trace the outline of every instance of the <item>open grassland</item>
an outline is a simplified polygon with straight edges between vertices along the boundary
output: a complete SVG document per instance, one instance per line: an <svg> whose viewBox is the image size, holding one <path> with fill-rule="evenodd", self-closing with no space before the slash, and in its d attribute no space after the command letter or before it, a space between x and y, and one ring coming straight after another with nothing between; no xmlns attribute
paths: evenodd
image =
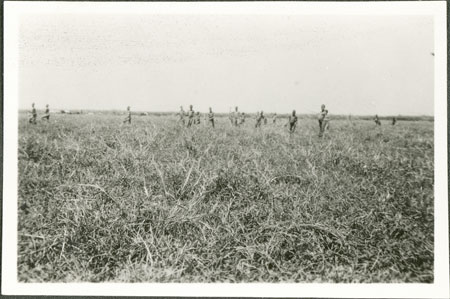
<svg viewBox="0 0 450 299"><path fill-rule="evenodd" d="M434 163L433 122L417 121L401 121L395 127L385 123L378 129L372 121L334 121L324 139L318 139L318 121L300 119L296 132L291 137L281 123L267 125L256 131L253 118L240 128L232 128L226 118L219 119L215 130L201 124L189 129L178 126L175 118L150 116L134 117L132 125L121 125L122 115L52 115L50 123L39 122L36 126L28 124L25 115L19 119L18 264L18 280L28 282L44 281L203 282L433 282Z"/></svg>

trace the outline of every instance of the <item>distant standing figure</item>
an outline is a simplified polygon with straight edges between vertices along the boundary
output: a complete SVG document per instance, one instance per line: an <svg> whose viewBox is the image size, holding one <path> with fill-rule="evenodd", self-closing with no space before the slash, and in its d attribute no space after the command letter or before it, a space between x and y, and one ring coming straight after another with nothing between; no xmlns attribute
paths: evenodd
<svg viewBox="0 0 450 299"><path fill-rule="evenodd" d="M295 131L296 127L296 126L298 119L296 115L296 111L294 109L292 112L292 115L289 116L289 129L290 133L293 133Z"/></svg>
<svg viewBox="0 0 450 299"><path fill-rule="evenodd" d="M37 117L37 112L35 108L35 103L32 103L32 106L31 115L29 119L29 123L31 123L36 124L37 122L36 123Z"/></svg>
<svg viewBox="0 0 450 299"><path fill-rule="evenodd" d="M264 121L265 117L263 111L262 111L259 113L258 114L256 118L256 121L255 128L259 128L261 125L262 121Z"/></svg>
<svg viewBox="0 0 450 299"><path fill-rule="evenodd" d="M321 111L318 116L319 126L319 137L322 137L323 135L324 130L323 125L323 121L325 117L326 113L325 110L325 106L323 103L321 106Z"/></svg>
<svg viewBox="0 0 450 299"><path fill-rule="evenodd" d="M245 117L246 117L244 112L241 112L240 117L240 121L239 122L240 124L244 124L245 122Z"/></svg>
<svg viewBox="0 0 450 299"><path fill-rule="evenodd" d="M131 113L130 106L128 106L127 109L127 115L124 120L123 123L127 123L127 121L130 125L131 123Z"/></svg>
<svg viewBox="0 0 450 299"><path fill-rule="evenodd" d="M212 127L215 128L214 118L214 114L211 107L210 106L208 116L208 120Z"/></svg>
<svg viewBox="0 0 450 299"><path fill-rule="evenodd" d="M395 125L397 120L396 121L396 117L393 117L392 121L392 125Z"/></svg>
<svg viewBox="0 0 450 299"><path fill-rule="evenodd" d="M381 125L381 123L379 119L378 115L375 115L375 116L374 120L376 125L379 126Z"/></svg>
<svg viewBox="0 0 450 299"><path fill-rule="evenodd" d="M276 112L273 116L272 120L273 124L276 124L277 116Z"/></svg>
<svg viewBox="0 0 450 299"><path fill-rule="evenodd" d="M232 115L232 122L233 126L238 126L239 124L239 119L240 115L238 111L238 106L235 106L235 110Z"/></svg>
<svg viewBox="0 0 450 299"><path fill-rule="evenodd" d="M194 114L195 114L193 110L193 106L191 105L190 104L190 109L187 114L188 114L188 118L187 127L190 127L194 122Z"/></svg>
<svg viewBox="0 0 450 299"><path fill-rule="evenodd" d="M182 105L181 107L180 105L179 118L179 123L183 123L181 124L185 125L185 115L186 115L184 110Z"/></svg>
<svg viewBox="0 0 450 299"><path fill-rule="evenodd" d="M232 112L230 107L229 114L229 119L232 126L233 126L233 110Z"/></svg>
<svg viewBox="0 0 450 299"><path fill-rule="evenodd" d="M329 120L328 110L325 110L325 115L323 121L323 131L326 132L324 131L329 130L329 124L330 118Z"/></svg>
<svg viewBox="0 0 450 299"><path fill-rule="evenodd" d="M201 122L201 118L200 113L198 110L196 113L195 124L200 124Z"/></svg>
<svg viewBox="0 0 450 299"><path fill-rule="evenodd" d="M47 103L44 115L40 118L42 119L46 119L48 122L50 117L49 105Z"/></svg>

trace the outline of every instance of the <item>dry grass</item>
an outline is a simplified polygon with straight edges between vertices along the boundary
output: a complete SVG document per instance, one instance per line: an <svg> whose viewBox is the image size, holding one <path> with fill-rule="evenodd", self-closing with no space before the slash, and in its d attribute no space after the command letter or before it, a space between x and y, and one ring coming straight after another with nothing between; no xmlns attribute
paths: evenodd
<svg viewBox="0 0 450 299"><path fill-rule="evenodd" d="M203 125L188 129L178 126L173 118L149 116L134 117L132 125L119 125L123 117L111 115L53 115L50 125L42 122L35 126L27 124L25 116L20 117L19 134L19 223L18 266L19 280L29 282L43 281L208 282L276 282L280 281L313 282L433 282L433 169L433 122L400 122L394 127L386 124L377 129L371 121L334 121L329 135L319 140L316 120L300 120L295 134L291 138L282 124L265 126L260 130L253 129L254 121L249 119L244 127L232 129L227 119L219 119L215 131Z"/></svg>

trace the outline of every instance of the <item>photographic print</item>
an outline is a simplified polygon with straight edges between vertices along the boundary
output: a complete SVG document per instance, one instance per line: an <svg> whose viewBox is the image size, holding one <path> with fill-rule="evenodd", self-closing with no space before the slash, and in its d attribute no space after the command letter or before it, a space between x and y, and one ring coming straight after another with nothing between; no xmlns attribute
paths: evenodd
<svg viewBox="0 0 450 299"><path fill-rule="evenodd" d="M74 3L67 8L60 3L16 14L16 98L12 98L15 130L16 199L10 203L16 218L15 267L16 282L23 287L49 283L106 283L116 285L132 283L161 283L222 285L239 283L243 285L333 285L384 284L429 287L441 284L446 275L436 274L436 217L438 200L444 208L447 200L435 192L437 165L437 154L436 136L446 132L446 109L437 130L436 107L447 107L435 85L442 82L435 59L445 59L445 44L437 48L437 39L436 14L405 11L383 13L327 12L296 9L302 3L268 3L272 10L259 3L234 4L228 3L189 3L177 4L123 3L116 10L100 9L113 7L115 3ZM440 185L446 193L446 169Z"/></svg>

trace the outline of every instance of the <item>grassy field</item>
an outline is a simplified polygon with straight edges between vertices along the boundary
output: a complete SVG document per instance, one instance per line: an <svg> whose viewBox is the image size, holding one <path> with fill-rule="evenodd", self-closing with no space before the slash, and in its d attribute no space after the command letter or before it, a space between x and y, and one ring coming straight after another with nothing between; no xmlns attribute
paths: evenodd
<svg viewBox="0 0 450 299"><path fill-rule="evenodd" d="M202 124L189 129L177 125L174 117L135 116L131 125L121 125L122 115L52 115L50 123L28 124L24 114L19 119L18 268L19 281L28 282L116 281L121 282L429 282L433 282L434 160L433 121L401 121L394 127L386 122L378 129L372 121L333 121L327 135L319 140L317 121L300 119L295 135L290 136L281 122L255 130L253 118L240 128L232 128L226 118L219 119L215 131Z"/></svg>

